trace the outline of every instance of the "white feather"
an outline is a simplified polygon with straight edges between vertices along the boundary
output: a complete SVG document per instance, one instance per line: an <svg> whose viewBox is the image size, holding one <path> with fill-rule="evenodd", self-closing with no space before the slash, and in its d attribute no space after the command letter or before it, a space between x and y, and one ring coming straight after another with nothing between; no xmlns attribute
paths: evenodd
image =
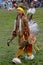
<svg viewBox="0 0 43 65"><path fill-rule="evenodd" d="M35 22L35 24L33 20L28 23L29 24L30 32L35 34L36 36L38 34L39 30L38 24Z"/></svg>

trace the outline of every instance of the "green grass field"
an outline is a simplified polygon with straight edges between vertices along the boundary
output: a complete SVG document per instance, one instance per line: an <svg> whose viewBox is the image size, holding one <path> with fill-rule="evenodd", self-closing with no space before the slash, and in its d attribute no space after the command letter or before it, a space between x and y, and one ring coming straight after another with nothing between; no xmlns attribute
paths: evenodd
<svg viewBox="0 0 43 65"><path fill-rule="evenodd" d="M9 48L6 43L7 43L7 39L10 38L11 38L11 36L14 24L14 20L16 17L16 12L15 11L11 12L9 12L6 10L2 9L2 11L0 8L0 65L16 65L12 63L12 59L13 59L18 50L18 45L17 41L18 42L16 37L15 40L12 41L12 44L10 44ZM40 31L38 36L37 37L37 38L40 43L39 42L40 51L38 51L35 55L35 59L31 61L27 60L29 61L25 60L24 55L24 53L21 58L22 64L16 64L19 65L43 65L43 9L42 8L38 8L37 10L36 8L36 13L33 17L35 21L36 20L39 25L39 27Z"/></svg>

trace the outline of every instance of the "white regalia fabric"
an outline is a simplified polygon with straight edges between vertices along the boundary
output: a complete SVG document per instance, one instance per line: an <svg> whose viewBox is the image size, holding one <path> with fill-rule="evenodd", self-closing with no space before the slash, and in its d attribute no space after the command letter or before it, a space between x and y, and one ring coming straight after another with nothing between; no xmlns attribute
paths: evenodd
<svg viewBox="0 0 43 65"><path fill-rule="evenodd" d="M29 8L31 9L27 10L27 14L35 14L36 11L35 8Z"/></svg>

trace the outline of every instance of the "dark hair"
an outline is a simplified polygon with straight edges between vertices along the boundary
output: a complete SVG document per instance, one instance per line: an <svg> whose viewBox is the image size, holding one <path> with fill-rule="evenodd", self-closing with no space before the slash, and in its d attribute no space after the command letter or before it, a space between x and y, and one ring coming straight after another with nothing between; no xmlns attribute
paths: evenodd
<svg viewBox="0 0 43 65"><path fill-rule="evenodd" d="M27 7L22 5L20 6L18 6L25 10L27 10Z"/></svg>
<svg viewBox="0 0 43 65"><path fill-rule="evenodd" d="M18 6L20 7L24 9L26 8L22 6Z"/></svg>

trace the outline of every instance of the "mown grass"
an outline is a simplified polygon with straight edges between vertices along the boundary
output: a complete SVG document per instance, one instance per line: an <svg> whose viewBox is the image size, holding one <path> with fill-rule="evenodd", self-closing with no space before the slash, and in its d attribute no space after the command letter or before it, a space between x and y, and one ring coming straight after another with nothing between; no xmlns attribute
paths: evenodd
<svg viewBox="0 0 43 65"><path fill-rule="evenodd" d="M16 13L17 12L13 11L8 12L7 10L3 9L1 10L0 8L0 65L14 65L12 62L12 60L14 57L18 50L18 45L17 41L18 42L16 37L15 40L13 40L9 47L8 47L6 43L8 38L11 38L11 36L14 24L14 20L16 17ZM22 57L21 55L22 64L16 64L19 65L43 65L43 8L38 8L37 10L36 8L36 13L33 17L35 21L39 24L39 29L40 29L38 37L37 35L37 39L38 39L40 43L39 42L40 51L38 51L35 55L35 59L31 61L27 60L29 61L25 60L24 55L24 53Z"/></svg>

